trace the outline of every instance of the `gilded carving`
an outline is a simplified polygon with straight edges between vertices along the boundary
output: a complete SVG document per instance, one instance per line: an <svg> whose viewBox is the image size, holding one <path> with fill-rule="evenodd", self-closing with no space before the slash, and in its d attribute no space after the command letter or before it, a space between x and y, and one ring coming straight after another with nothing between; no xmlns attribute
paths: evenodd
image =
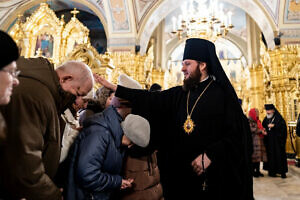
<svg viewBox="0 0 300 200"><path fill-rule="evenodd" d="M262 62L264 70L264 85L265 103L273 103L288 123L289 129L289 134L287 139L286 150L287 153L292 154L297 153L297 158L300 159L300 153L299 149L300 139L295 136L294 130L295 122L299 113L299 82L300 60L299 53L300 49L300 45L284 45L286 46L279 47L272 51L265 51L262 57ZM294 149L298 149L296 153Z"/></svg>

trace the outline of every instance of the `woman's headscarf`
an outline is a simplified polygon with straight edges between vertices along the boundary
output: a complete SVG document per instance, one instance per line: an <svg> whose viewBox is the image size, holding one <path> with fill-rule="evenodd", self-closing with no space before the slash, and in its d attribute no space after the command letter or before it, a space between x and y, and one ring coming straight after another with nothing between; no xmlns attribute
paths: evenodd
<svg viewBox="0 0 300 200"><path fill-rule="evenodd" d="M260 130L264 130L264 129L260 120L259 121L258 110L259 109L253 108L251 109L250 110L248 114L249 117L256 122L258 127Z"/></svg>

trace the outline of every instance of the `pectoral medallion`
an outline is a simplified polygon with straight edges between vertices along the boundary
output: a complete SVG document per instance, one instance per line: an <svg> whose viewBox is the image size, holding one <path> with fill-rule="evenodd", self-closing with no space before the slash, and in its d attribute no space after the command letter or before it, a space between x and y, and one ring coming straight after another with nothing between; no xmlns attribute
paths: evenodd
<svg viewBox="0 0 300 200"><path fill-rule="evenodd" d="M194 123L190 116L188 115L186 120L183 126L184 130L187 134L190 134L194 129L195 124Z"/></svg>
<svg viewBox="0 0 300 200"><path fill-rule="evenodd" d="M187 117L186 121L185 121L183 126L184 130L188 135L192 132L193 132L195 125L195 124L191 118L193 112L195 107L202 96L207 89L213 81L213 78L210 82L205 88L202 92L198 97L192 108L191 112L189 114L189 103L190 91L188 92L187 99Z"/></svg>

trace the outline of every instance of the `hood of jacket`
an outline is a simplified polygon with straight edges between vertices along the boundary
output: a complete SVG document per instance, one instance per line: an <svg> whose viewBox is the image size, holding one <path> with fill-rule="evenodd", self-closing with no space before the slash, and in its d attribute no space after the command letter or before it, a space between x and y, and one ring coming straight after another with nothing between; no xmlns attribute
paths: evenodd
<svg viewBox="0 0 300 200"><path fill-rule="evenodd" d="M110 131L111 134L115 141L117 147L118 146L119 147L120 146L122 141L123 131L120 124L123 120L119 113L117 111L115 107L111 106L110 106L103 111L104 112L99 113L87 118L83 122L83 127L85 128L90 126L99 125L105 128Z"/></svg>
<svg viewBox="0 0 300 200"><path fill-rule="evenodd" d="M41 83L47 87L53 96L55 100L58 109L62 100L60 95L59 94L59 87L60 89L59 79L56 72L55 72L53 64L52 64L46 59L41 57L37 58L31 58L25 59L24 57L20 57L17 62L17 66L18 68L21 72L19 76L21 78L28 78L33 79Z"/></svg>

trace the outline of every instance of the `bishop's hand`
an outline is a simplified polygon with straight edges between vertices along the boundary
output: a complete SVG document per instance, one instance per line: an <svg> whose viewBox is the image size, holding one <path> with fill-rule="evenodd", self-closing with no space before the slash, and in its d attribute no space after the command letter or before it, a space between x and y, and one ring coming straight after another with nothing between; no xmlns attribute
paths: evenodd
<svg viewBox="0 0 300 200"><path fill-rule="evenodd" d="M196 175L201 175L204 171L205 168L206 170L208 166L209 167L211 163L211 160L207 157L206 153L199 155L191 164L193 168L193 170L198 174ZM203 169L202 159L203 159L204 167Z"/></svg>
<svg viewBox="0 0 300 200"><path fill-rule="evenodd" d="M94 73L93 76L94 74L94 79L96 83L98 83L107 88L115 92L117 88L117 85L114 84L108 81L101 76L97 74Z"/></svg>

